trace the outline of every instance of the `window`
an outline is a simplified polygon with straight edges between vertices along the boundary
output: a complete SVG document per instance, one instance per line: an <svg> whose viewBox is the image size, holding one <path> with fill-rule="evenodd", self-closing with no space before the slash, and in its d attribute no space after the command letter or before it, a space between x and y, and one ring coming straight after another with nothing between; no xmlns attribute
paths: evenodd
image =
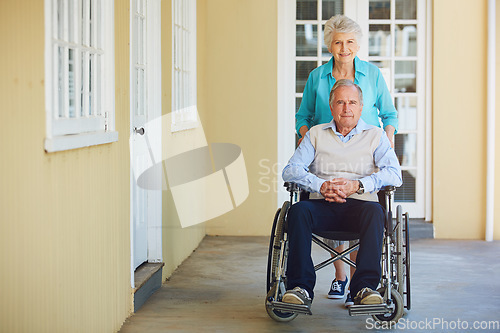
<svg viewBox="0 0 500 333"><path fill-rule="evenodd" d="M119 135L114 130L114 6L112 0L46 0L45 5L46 25L45 57L46 79L46 132L45 149L49 152L71 149L116 141Z"/></svg>
<svg viewBox="0 0 500 333"><path fill-rule="evenodd" d="M172 101L172 131L182 130L192 128L197 126L197 118L196 105L197 101L196 78L197 74L196 67L196 0L174 0L172 4L173 8L173 68Z"/></svg>

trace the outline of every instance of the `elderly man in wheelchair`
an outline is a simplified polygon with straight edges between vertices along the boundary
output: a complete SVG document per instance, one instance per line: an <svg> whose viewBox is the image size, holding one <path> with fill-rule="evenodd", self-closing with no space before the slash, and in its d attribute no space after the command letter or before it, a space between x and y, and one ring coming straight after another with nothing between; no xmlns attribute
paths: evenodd
<svg viewBox="0 0 500 333"><path fill-rule="evenodd" d="M393 233L398 228L392 225L392 214L389 207L385 210L378 202L377 192L390 185L388 195L392 194L394 188L402 184L401 170L396 154L383 130L367 124L360 119L363 105L362 90L350 80L338 80L331 90L329 103L333 117L332 122L315 126L308 132L283 171L283 178L291 194L291 202L298 187L310 193L310 198L293 204L286 202L276 215L271 240L268 267L268 293L265 307L272 318L279 321L289 321L299 313L311 314L311 306L316 278L315 270L326 266L314 267L311 255L312 239L318 244L319 238L337 233L336 239L347 240L360 238L356 264L345 257L358 247L352 247L340 255L323 243L319 245L338 256L329 261L340 259L357 267L349 287L355 301L349 314L369 314L382 316L382 320L387 317L392 320L401 318L401 309L395 314L394 303L402 308L402 296L394 295L404 282L398 280L403 275L401 265L392 265L399 260L391 256L391 251L403 258L400 239L397 250L393 239L401 235L402 226L399 224L399 233ZM381 261L386 267L382 275ZM381 276L387 280L381 284ZM383 252L387 257L384 264ZM377 291L379 283L383 286Z"/></svg>

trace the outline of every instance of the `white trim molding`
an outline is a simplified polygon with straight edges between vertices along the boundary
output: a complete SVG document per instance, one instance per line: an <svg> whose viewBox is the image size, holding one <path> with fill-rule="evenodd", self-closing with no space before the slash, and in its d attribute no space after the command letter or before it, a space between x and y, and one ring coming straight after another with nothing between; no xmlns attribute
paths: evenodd
<svg viewBox="0 0 500 333"><path fill-rule="evenodd" d="M487 89L487 170L486 193L486 216L485 241L493 241L494 232L495 192L495 144L496 140L495 127L496 95L495 97L496 87L496 4L496 0L488 0L488 35L487 52Z"/></svg>
<svg viewBox="0 0 500 333"><path fill-rule="evenodd" d="M293 155L295 144L295 119L294 115L295 105L295 56L296 52L295 47L295 25L296 1L282 0L278 0L278 50L277 55L278 59L277 78L278 103L277 156L277 168L271 168L278 171L277 178L277 205L279 206L288 198L288 194L284 188L280 172L287 163L288 159Z"/></svg>

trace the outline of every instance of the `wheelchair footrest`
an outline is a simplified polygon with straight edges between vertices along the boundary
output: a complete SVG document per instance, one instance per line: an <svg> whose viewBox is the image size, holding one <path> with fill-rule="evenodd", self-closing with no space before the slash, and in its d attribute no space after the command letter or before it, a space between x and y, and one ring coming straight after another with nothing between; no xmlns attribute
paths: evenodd
<svg viewBox="0 0 500 333"><path fill-rule="evenodd" d="M312 313L310 309L310 306L304 305L294 304L281 302L273 301L271 302L270 303L272 308L281 311L285 312L289 312L303 314L312 315Z"/></svg>
<svg viewBox="0 0 500 333"><path fill-rule="evenodd" d="M365 315L376 315L390 313L392 312L390 308L385 304L375 304L373 305L353 305L348 308L349 314L350 316Z"/></svg>

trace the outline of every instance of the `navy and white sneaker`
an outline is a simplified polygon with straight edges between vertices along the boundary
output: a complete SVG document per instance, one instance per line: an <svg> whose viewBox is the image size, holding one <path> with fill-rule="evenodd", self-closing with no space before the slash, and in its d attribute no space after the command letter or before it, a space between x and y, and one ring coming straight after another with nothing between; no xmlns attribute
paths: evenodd
<svg viewBox="0 0 500 333"><path fill-rule="evenodd" d="M348 278L346 277L345 281L334 279L332 282L330 290L328 293L328 298L333 299L340 299L344 298L348 282Z"/></svg>
<svg viewBox="0 0 500 333"><path fill-rule="evenodd" d="M350 292L348 292L345 302L345 307L347 308L355 304L354 303L354 302L351 296Z"/></svg>

